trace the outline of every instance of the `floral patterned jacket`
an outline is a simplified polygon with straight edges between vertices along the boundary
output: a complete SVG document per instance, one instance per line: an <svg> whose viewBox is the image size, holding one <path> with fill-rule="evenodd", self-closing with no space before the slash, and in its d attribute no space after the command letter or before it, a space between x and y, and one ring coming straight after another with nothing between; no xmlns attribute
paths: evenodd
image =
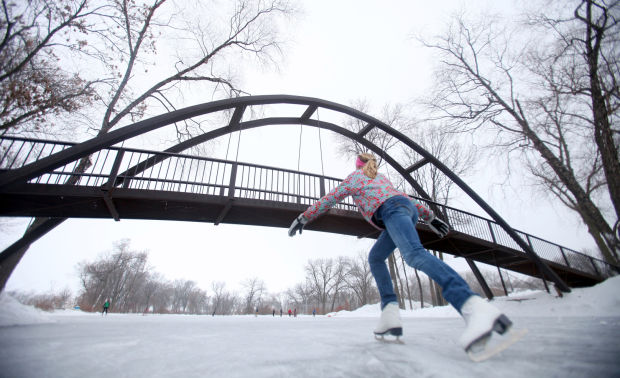
<svg viewBox="0 0 620 378"><path fill-rule="evenodd" d="M374 179L369 178L364 174L362 169L358 169L352 173L337 186L311 206L303 213L304 217L311 221L315 219L328 210L333 206L347 197L352 196L354 202L357 206L364 218L375 227L380 228L373 222L372 217L376 210L388 199L395 196L400 195L408 197L405 193L395 189L392 184L384 175L380 174ZM433 212L425 207L416 200L411 198L411 200L418 211L419 219L427 221L433 218Z"/></svg>

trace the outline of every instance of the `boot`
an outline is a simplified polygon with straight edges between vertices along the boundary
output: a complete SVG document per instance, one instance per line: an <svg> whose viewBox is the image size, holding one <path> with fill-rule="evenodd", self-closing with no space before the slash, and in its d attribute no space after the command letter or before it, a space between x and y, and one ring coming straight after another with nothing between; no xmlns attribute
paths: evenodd
<svg viewBox="0 0 620 378"><path fill-rule="evenodd" d="M491 336L492 330L501 334L505 333L510 327L512 323L501 311L477 295L472 295L463 305L461 309L461 313L466 323L466 328L464 332L460 337L459 344L467 351L475 344L479 342L484 341Z"/></svg>
<svg viewBox="0 0 620 378"><path fill-rule="evenodd" d="M390 302L383 308L380 319L379 323L374 331L375 335L384 335L388 334L396 336L402 336L402 325L400 317L400 311L397 302Z"/></svg>

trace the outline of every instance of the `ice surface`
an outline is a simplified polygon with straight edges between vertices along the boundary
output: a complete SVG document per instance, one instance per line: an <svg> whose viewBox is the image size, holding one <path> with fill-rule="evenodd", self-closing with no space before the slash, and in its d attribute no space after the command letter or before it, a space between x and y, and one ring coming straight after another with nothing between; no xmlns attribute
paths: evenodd
<svg viewBox="0 0 620 378"><path fill-rule="evenodd" d="M526 292L494 300L495 304L507 313L517 327L528 328L530 332L523 340L486 362L472 363L456 342L464 324L455 311L449 307L402 311L405 345L386 344L375 341L372 332L379 314L379 305L366 306L356 311L335 313L323 316L274 317L270 316L214 316L110 314L106 316L71 310L44 313L19 304L4 294L0 298L0 376L5 377L353 377L615 377L620 377L620 277L614 277L595 287L575 290L561 299L545 292Z"/></svg>

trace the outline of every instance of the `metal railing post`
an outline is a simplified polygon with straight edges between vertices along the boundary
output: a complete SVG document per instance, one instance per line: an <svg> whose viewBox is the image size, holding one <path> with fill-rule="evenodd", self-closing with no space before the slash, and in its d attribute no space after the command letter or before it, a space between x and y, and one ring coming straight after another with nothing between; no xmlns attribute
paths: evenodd
<svg viewBox="0 0 620 378"><path fill-rule="evenodd" d="M564 248L561 246L559 246L560 251L566 263L567 267L570 267L570 264L568 260L564 251Z"/></svg>
<svg viewBox="0 0 620 378"><path fill-rule="evenodd" d="M239 164L235 162L232 166L230 180L228 188L228 198L231 199L235 196L234 195L236 187L236 177L238 165Z"/></svg>
<svg viewBox="0 0 620 378"><path fill-rule="evenodd" d="M601 276L601 274L596 266L592 257L589 257L589 259L594 269L594 270L598 276Z"/></svg>
<svg viewBox="0 0 620 378"><path fill-rule="evenodd" d="M492 228L492 224L491 222L487 220L487 222L490 232L492 240L494 244L497 244L497 241L494 233Z"/></svg>
<svg viewBox="0 0 620 378"><path fill-rule="evenodd" d="M537 265L537 268L539 271L545 287L547 292L549 293L550 291L547 281L545 277L544 271L542 271ZM532 252L534 252L536 255L536 252L531 241L530 236L529 234L526 234L525 233L527 242Z"/></svg>

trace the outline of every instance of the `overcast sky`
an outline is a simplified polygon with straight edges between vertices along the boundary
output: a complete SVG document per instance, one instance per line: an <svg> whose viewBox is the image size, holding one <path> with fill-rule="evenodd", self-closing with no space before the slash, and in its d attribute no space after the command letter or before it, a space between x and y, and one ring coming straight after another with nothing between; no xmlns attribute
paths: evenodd
<svg viewBox="0 0 620 378"><path fill-rule="evenodd" d="M242 88L254 95L271 94L288 94L315 97L347 105L357 99L365 99L377 109L388 103L406 105L429 89L432 82L433 56L415 41L414 34L431 35L441 31L449 14L466 6L469 12L510 9L512 1L358 1L311 0L303 2L304 14L290 28L283 61L278 72L261 67L247 67L242 72ZM43 291L68 287L77 292L79 287L76 266L79 261L92 261L103 252L111 250L114 242L124 238L131 239L132 250L149 251L149 260L155 271L162 273L168 279L186 279L196 281L200 287L209 291L212 281L225 281L230 289L240 290L239 284L244 278L257 277L265 281L268 291L276 293L304 280L304 266L308 259L354 255L360 251L367 253L372 242L351 237L309 231L290 239L285 229L180 222L70 219L31 246L8 282L7 289ZM575 249L592 248L594 244L575 216L541 196L535 196L517 175L510 183L512 190L500 190L497 167L481 166L476 175L465 180L515 228ZM304 128L302 144L298 145L299 127L271 127L244 133L241 140L239 160L297 169L298 148L302 149L301 170L316 171L321 166L317 130ZM337 156L332 136L323 130L323 157L326 174L344 178L353 167L353 162L346 162ZM1 228L0 243L5 248L24 232L28 220L12 220ZM458 271L468 269L461 259L451 259ZM188 99L188 105L203 102L199 99Z"/></svg>

